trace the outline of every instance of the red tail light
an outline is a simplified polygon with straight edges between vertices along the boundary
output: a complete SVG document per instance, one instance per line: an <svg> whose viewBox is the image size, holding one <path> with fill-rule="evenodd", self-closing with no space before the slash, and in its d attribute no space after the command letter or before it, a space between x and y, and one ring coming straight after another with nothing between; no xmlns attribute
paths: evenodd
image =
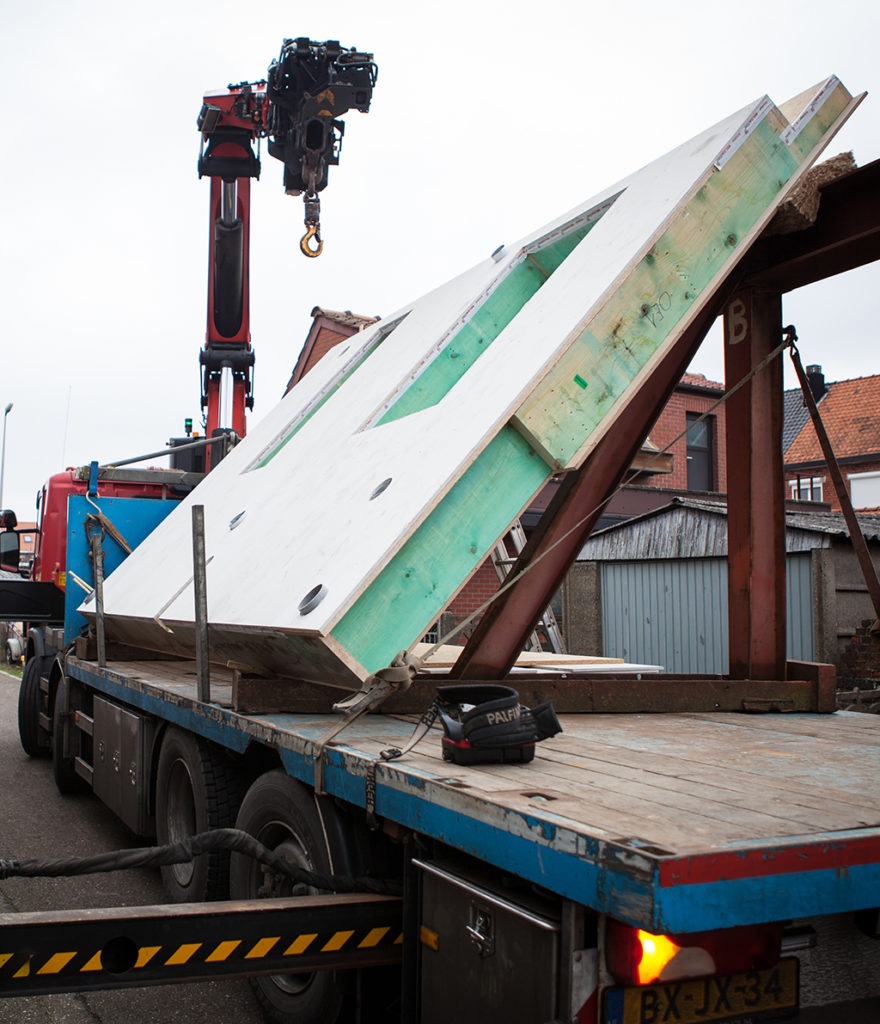
<svg viewBox="0 0 880 1024"><path fill-rule="evenodd" d="M679 935L656 935L608 918L605 935L605 956L607 969L618 985L646 985L654 982L732 973L772 967L779 961L782 931L782 924L759 925Z"/></svg>

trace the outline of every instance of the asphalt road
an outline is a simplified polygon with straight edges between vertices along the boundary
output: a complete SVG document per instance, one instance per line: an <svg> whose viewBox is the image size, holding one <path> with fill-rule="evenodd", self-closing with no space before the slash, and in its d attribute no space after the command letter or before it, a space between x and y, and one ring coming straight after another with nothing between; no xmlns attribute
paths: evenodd
<svg viewBox="0 0 880 1024"><path fill-rule="evenodd" d="M141 845L98 800L89 795L63 797L56 791L49 761L28 759L20 747L17 729L18 680L0 670L0 858L9 859L72 857ZM178 1024L215 1024L219 1021L241 1024L258 1024L262 1019L245 980L0 1000L0 1024ZM0 912L145 905L166 902L157 870L139 870L63 879L10 879L0 882Z"/></svg>

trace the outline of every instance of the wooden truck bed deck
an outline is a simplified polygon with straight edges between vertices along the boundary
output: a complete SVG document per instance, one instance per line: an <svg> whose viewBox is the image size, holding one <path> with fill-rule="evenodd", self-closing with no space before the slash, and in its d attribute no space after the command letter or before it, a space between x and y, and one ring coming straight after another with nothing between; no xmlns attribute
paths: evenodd
<svg viewBox="0 0 880 1024"><path fill-rule="evenodd" d="M839 712L832 715L714 713L561 715L564 732L538 745L535 761L527 765L458 766L443 761L436 729L402 759L376 765L376 813L528 879L545 888L655 932L685 932L880 906L880 716ZM230 709L231 678L215 672L210 706L197 702L194 667L183 662L112 663L105 668L73 659L70 672L110 696L176 723L238 752L254 741L275 747L289 773L313 785L316 749L340 719L334 715L274 714L245 715ZM365 806L365 779L382 749L406 744L417 716L373 715L354 721L324 749L323 789L358 806Z"/></svg>

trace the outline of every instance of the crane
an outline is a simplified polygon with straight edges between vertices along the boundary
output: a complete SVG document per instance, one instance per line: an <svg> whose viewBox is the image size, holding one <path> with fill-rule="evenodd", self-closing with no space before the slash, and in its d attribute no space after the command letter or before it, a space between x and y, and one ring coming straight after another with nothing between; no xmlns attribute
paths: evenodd
<svg viewBox="0 0 880 1024"><path fill-rule="evenodd" d="M260 141L267 137L269 154L284 163L283 183L286 194L304 196L306 230L300 242L301 253L313 259L322 253L319 193L326 187L330 165L338 165L344 126L339 117L351 109L367 113L378 74L372 54L342 47L337 40L317 42L306 38L284 39L278 59L272 60L265 80L229 85L227 89L206 93L197 123L201 136L198 176L210 178L209 270L206 342L199 355L202 374L201 404L206 437L243 437L246 432L246 410L254 408L252 391L254 356L250 338L249 274L250 181L260 176ZM205 469L222 458L223 445L208 445Z"/></svg>

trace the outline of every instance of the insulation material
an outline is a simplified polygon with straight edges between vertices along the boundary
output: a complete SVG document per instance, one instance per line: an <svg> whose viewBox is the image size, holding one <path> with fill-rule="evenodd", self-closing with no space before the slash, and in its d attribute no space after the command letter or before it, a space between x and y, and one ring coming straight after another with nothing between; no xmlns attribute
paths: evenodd
<svg viewBox="0 0 880 1024"><path fill-rule="evenodd" d="M787 117L765 96L635 174L352 338L327 355L105 582L107 634L143 646L190 656L194 642L190 505L205 505L208 608L212 657L275 675L350 688L416 643L554 471L579 466L620 415L638 415L639 388L858 103L834 77L786 105Z"/></svg>

